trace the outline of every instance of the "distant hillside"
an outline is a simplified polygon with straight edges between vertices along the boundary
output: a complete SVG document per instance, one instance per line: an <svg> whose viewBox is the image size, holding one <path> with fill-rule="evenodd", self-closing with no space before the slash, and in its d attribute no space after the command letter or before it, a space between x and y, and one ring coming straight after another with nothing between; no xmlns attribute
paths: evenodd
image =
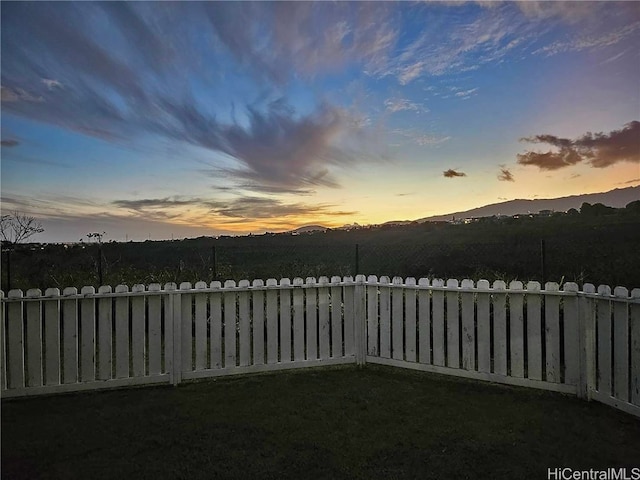
<svg viewBox="0 0 640 480"><path fill-rule="evenodd" d="M327 229L328 228L320 225L308 225L306 226L302 226L296 229L290 231L290 233L306 233L318 231L326 231Z"/></svg>
<svg viewBox="0 0 640 480"><path fill-rule="evenodd" d="M599 203L616 208L622 208L632 201L640 200L640 186L615 189L607 192L590 194L577 195L551 199L536 199L532 200L518 199L484 206L464 211L418 219L417 222L450 220L452 217L463 218L484 217L498 215L505 215L509 216L528 212L537 213L542 210L566 211L572 208L579 209L583 202L592 204Z"/></svg>

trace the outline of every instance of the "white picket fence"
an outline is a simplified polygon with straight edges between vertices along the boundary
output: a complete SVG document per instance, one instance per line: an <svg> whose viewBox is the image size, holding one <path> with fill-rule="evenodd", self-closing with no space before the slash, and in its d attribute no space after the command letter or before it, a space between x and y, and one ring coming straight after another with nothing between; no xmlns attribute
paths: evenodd
<svg viewBox="0 0 640 480"><path fill-rule="evenodd" d="M574 394L587 399L595 399L640 417L640 290L602 286L565 284L562 290L556 283L547 283L543 291L538 282L497 282L458 280L403 279L360 275L355 278L345 277L270 280L234 281L190 284L143 285L108 287L57 290L12 290L2 297L0 394L9 397L156 383L178 383L188 379L346 363L375 363Z"/></svg>

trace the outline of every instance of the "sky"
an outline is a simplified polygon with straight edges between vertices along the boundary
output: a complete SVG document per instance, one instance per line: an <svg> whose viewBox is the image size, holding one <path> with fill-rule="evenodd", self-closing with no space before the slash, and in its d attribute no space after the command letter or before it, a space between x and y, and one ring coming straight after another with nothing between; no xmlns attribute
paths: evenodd
<svg viewBox="0 0 640 480"><path fill-rule="evenodd" d="M67 2L1 2L1 212L18 211L38 218L46 230L33 241L76 242L91 232L105 232L105 242L286 231L304 225L374 224L439 215L518 198L551 198L640 185L640 2Z"/></svg>

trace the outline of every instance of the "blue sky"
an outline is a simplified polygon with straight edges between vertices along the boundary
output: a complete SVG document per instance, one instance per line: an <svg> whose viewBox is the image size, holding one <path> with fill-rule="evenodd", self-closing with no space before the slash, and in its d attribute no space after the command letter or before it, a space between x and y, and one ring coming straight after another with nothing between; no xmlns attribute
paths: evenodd
<svg viewBox="0 0 640 480"><path fill-rule="evenodd" d="M39 217L46 230L37 241L76 241L91 231L107 231L106 240L135 240L287 230L305 224L368 224L448 213L515 198L545 198L601 191L640 184L640 2L536 2L103 2L2 2L2 211L18 210Z"/></svg>

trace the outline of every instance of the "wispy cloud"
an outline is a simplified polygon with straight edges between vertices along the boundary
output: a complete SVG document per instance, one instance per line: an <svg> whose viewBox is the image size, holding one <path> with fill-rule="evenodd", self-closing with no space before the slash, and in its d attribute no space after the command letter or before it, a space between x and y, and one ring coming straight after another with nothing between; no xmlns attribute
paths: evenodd
<svg viewBox="0 0 640 480"><path fill-rule="evenodd" d="M385 100L384 104L386 108L386 110L393 113L401 111L414 111L419 113L422 112L428 112L429 110L421 104L402 98L390 98Z"/></svg>
<svg viewBox="0 0 640 480"><path fill-rule="evenodd" d="M449 178L466 177L466 173L452 169L447 169L449 170L443 171L443 175L445 178Z"/></svg>
<svg viewBox="0 0 640 480"><path fill-rule="evenodd" d="M497 177L499 181L506 181L513 182L515 181L514 177L512 173L507 167L503 166L500 167L500 172Z"/></svg>
<svg viewBox="0 0 640 480"><path fill-rule="evenodd" d="M471 89L459 91L454 94L456 98L457 97L461 99L467 99L474 95L478 92L479 88L473 88Z"/></svg>
<svg viewBox="0 0 640 480"><path fill-rule="evenodd" d="M604 168L620 162L629 162L640 163L640 121L632 121L619 130L615 130L607 134L603 133L594 134L590 132L574 140L568 139L546 134L521 139L521 141L532 143L541 143L550 145L556 148L556 151L538 152L531 151L517 155L518 164L536 166L542 170L556 170L584 162L596 168Z"/></svg>
<svg viewBox="0 0 640 480"><path fill-rule="evenodd" d="M3 147L14 147L18 146L20 142L18 140L12 139L4 139L0 141L0 145Z"/></svg>
<svg viewBox="0 0 640 480"><path fill-rule="evenodd" d="M450 136L426 133L419 132L413 129L393 129L391 133L405 137L410 139L417 144L422 146L435 145L441 144L451 139Z"/></svg>
<svg viewBox="0 0 640 480"><path fill-rule="evenodd" d="M581 37L567 41L558 41L538 49L533 53L541 53L549 56L571 51L578 51L596 49L615 45L619 43L640 30L640 20L634 23L620 27L614 31L605 33Z"/></svg>

